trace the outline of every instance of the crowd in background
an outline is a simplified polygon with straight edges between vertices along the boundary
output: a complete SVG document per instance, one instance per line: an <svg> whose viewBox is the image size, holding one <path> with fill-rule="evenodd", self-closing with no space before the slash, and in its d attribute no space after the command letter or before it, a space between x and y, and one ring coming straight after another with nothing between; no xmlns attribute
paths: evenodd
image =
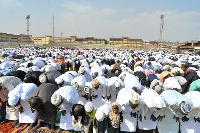
<svg viewBox="0 0 200 133"><path fill-rule="evenodd" d="M200 104L199 100L200 94L200 67L199 69L200 56L185 54L179 54L163 51L151 51L124 49L91 49L87 48L83 49L77 48L53 47L49 48L28 47L24 48L1 48L0 51L1 56L0 65L0 126L13 121L11 128L16 132L39 132L42 127L48 127L51 132L57 132L114 133L159 133L200 133Z"/></svg>

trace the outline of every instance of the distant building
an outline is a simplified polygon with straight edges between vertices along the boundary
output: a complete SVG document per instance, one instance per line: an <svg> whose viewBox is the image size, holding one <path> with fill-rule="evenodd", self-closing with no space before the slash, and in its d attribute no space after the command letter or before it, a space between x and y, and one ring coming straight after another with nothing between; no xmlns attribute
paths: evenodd
<svg viewBox="0 0 200 133"><path fill-rule="evenodd" d="M181 51L191 50L195 51L199 51L200 49L200 41L193 41L191 42L186 42L182 44L182 45L178 47Z"/></svg>
<svg viewBox="0 0 200 133"><path fill-rule="evenodd" d="M93 37L82 38L78 38L75 36L70 36L70 38L62 37L54 37L54 38L51 36L47 36L45 37L32 37L34 43L37 44L49 44L53 42L54 43L77 43L92 44L106 44L106 40L104 39L97 39Z"/></svg>
<svg viewBox="0 0 200 133"><path fill-rule="evenodd" d="M46 36L44 37L33 37L31 38L34 44L51 44L49 43L53 42L53 37L51 36Z"/></svg>
<svg viewBox="0 0 200 133"><path fill-rule="evenodd" d="M120 38L109 38L109 44L112 45L120 45L130 47L140 48L143 47L143 40L141 39L131 39L127 37L124 37Z"/></svg>
<svg viewBox="0 0 200 133"><path fill-rule="evenodd" d="M0 42L8 42L23 43L32 43L33 42L31 38L33 36L29 35L19 34L20 35L16 34L18 35L13 34L1 33L0 34Z"/></svg>

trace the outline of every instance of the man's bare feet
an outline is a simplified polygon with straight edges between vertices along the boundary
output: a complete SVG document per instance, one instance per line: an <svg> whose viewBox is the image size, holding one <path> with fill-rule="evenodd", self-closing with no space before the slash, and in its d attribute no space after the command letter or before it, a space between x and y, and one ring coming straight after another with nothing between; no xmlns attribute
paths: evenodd
<svg viewBox="0 0 200 133"><path fill-rule="evenodd" d="M42 126L39 125L37 125L30 130L33 131L38 129Z"/></svg>
<svg viewBox="0 0 200 133"><path fill-rule="evenodd" d="M26 123L19 123L14 127L19 128L25 124Z"/></svg>
<svg viewBox="0 0 200 133"><path fill-rule="evenodd" d="M16 127L19 121L17 120L15 120L13 125L11 126L12 128Z"/></svg>
<svg viewBox="0 0 200 133"><path fill-rule="evenodd" d="M0 123L0 125L2 125L10 121L6 119Z"/></svg>
<svg viewBox="0 0 200 133"><path fill-rule="evenodd" d="M28 132L29 131L34 127L32 122L28 128Z"/></svg>

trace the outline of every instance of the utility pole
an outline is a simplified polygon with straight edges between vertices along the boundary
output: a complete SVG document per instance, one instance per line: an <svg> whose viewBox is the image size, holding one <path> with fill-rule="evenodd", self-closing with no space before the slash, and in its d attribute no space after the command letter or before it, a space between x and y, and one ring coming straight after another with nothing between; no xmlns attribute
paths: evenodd
<svg viewBox="0 0 200 133"><path fill-rule="evenodd" d="M53 36L53 43L54 41L54 29L55 31L54 22L54 14L53 16L53 20L52 24Z"/></svg>
<svg viewBox="0 0 200 133"><path fill-rule="evenodd" d="M28 15L26 16L27 22L27 35L29 35L29 29L30 21L29 23L30 15Z"/></svg>
<svg viewBox="0 0 200 133"><path fill-rule="evenodd" d="M163 44L162 43L162 37L163 31L164 19L164 15L160 15L160 19L161 21L160 26L160 30L159 43Z"/></svg>
<svg viewBox="0 0 200 133"><path fill-rule="evenodd" d="M62 37L63 33L59 34L61 35L61 45L62 43Z"/></svg>

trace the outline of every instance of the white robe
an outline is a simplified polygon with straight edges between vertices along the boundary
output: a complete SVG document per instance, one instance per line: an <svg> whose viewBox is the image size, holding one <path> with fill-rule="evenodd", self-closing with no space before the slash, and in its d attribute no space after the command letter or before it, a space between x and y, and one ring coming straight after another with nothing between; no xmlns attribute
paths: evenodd
<svg viewBox="0 0 200 133"><path fill-rule="evenodd" d="M29 101L26 101L20 100L20 103L23 108L23 112L21 114L19 111L19 123L34 123L36 121L37 117L37 111L35 110L32 114L32 111L29 103L27 102Z"/></svg>
<svg viewBox="0 0 200 133"><path fill-rule="evenodd" d="M179 127L179 123L175 121L177 120L173 119L174 115L170 109L169 108L165 108L164 110L165 118L162 119L162 121L158 121L158 132L161 133L178 133Z"/></svg>

